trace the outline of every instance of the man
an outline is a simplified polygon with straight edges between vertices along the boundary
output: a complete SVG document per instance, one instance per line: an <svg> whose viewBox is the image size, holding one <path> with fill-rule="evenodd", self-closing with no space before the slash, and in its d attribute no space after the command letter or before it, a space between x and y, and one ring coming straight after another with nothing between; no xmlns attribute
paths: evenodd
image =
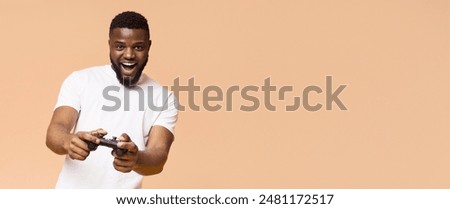
<svg viewBox="0 0 450 209"><path fill-rule="evenodd" d="M46 142L48 148L57 154L66 155L65 161L55 188L140 188L144 176L160 173L168 157L169 151L174 138L173 132L177 118L176 99L173 94L161 86L142 72L148 60L148 55L151 44L149 27L146 18L139 13L127 11L119 14L112 20L109 31L109 44L111 65L93 67L74 72L66 78L61 88L51 121L48 128ZM89 148L88 143L99 144L102 137L111 138L116 136L118 141L117 148L127 150L125 154L119 155L110 148L105 146L99 146L95 151Z"/></svg>

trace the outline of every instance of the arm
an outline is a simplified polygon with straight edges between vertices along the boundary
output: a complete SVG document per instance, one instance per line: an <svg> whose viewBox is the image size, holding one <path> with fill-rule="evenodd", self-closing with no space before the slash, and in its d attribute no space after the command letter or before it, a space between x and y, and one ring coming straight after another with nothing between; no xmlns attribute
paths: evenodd
<svg viewBox="0 0 450 209"><path fill-rule="evenodd" d="M51 121L47 130L46 144L48 148L57 154L62 155L68 154L72 159L83 160L88 156L90 152L88 146L84 140L91 141L98 144L100 140L93 134L107 134L104 130L100 129L92 132L78 132L75 134L71 134L71 131L75 124L77 120L78 116L78 112L74 108L66 106L62 106L55 109Z"/></svg>
<svg viewBox="0 0 450 209"><path fill-rule="evenodd" d="M125 155L121 156L117 156L116 154L113 154L115 158L114 162L114 166L116 170L123 172L129 172L132 170L142 175L153 175L162 172L164 166L167 160L170 148L172 143L174 139L174 136L169 130L162 126L153 126L150 130L148 142L146 146L146 149L142 151L138 151L137 147L126 134L122 134L122 136L118 139L122 141L118 143L118 148L128 149L128 151Z"/></svg>

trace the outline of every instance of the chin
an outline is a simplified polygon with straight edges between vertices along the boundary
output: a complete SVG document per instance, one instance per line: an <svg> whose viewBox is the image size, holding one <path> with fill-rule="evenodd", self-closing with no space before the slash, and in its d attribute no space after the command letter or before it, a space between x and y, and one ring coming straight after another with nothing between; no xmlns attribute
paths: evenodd
<svg viewBox="0 0 450 209"><path fill-rule="evenodd" d="M125 87L130 88L134 87L138 82L144 69L147 62L147 61L141 66L137 66L136 68L137 72L136 73L133 77L127 76L123 76L122 72L121 71L121 67L116 63L111 60L112 67L116 74L116 77L121 84Z"/></svg>

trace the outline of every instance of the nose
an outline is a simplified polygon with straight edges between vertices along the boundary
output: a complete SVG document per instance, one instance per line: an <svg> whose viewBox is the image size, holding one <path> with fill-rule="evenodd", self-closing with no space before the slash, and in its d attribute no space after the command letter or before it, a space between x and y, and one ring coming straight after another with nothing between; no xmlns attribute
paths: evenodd
<svg viewBox="0 0 450 209"><path fill-rule="evenodd" d="M124 58L127 59L134 59L135 55L133 49L131 48L126 48L126 49L124 53Z"/></svg>

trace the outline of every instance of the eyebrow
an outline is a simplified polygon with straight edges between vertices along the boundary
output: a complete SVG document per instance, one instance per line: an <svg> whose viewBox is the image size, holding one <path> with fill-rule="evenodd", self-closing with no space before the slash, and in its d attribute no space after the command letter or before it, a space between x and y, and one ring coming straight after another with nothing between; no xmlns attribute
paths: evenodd
<svg viewBox="0 0 450 209"><path fill-rule="evenodd" d="M126 44L126 42L124 41L117 40L113 42L115 43L113 44ZM132 45L145 44L145 41L137 41L139 42L132 43Z"/></svg>

